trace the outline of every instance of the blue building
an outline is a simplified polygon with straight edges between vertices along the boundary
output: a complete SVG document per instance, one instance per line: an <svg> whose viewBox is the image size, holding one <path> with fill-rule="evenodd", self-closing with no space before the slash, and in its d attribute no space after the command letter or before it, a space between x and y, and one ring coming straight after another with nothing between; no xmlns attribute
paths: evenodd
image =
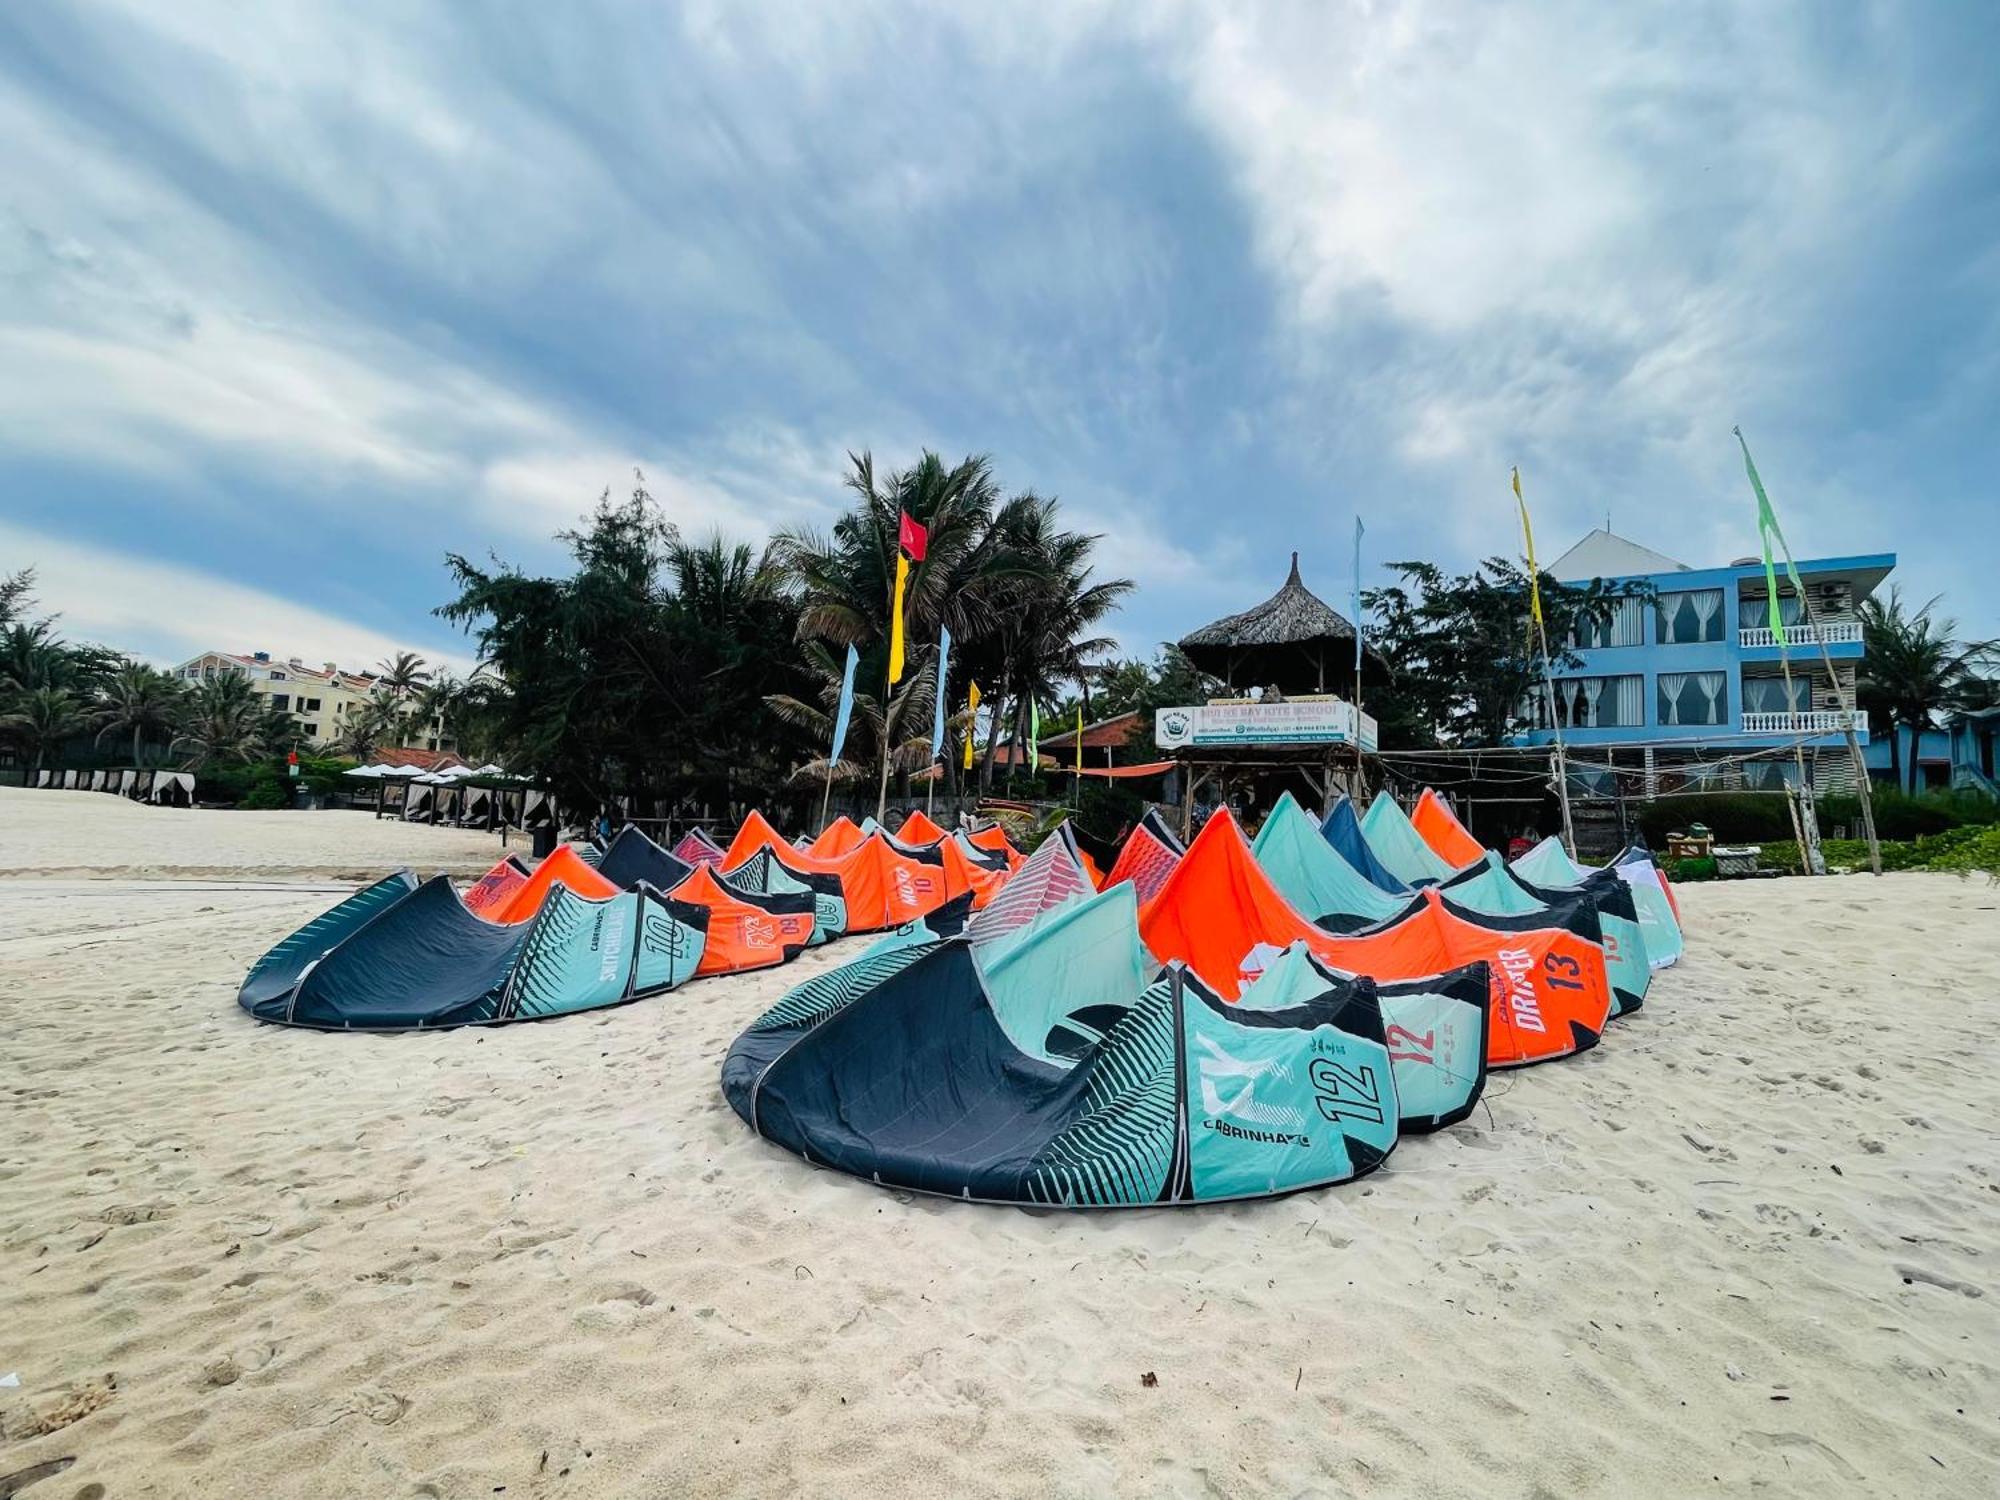
<svg viewBox="0 0 2000 1500"><path fill-rule="evenodd" d="M1807 559L1796 565L1808 597L1802 604L1781 571L1778 607L1790 641L1791 682L1786 684L1776 635L1770 628L1762 560L1744 557L1722 567L1695 568L1605 530L1595 530L1548 567L1551 576L1568 583L1643 581L1657 591L1656 601L1626 600L1612 620L1569 643L1582 665L1559 668L1554 686L1565 744L1585 786L1593 764L1644 772L1647 792L1694 788L1774 787L1799 778L1792 745L1803 742L1807 771L1819 791L1852 788L1854 772L1844 737L1864 640L1856 606L1882 584L1897 562L1893 553ZM1546 696L1538 693L1525 709L1534 727L1516 740L1527 745L1552 742ZM1864 746L1870 740L1866 713L1855 712L1852 725ZM1838 682L1829 678L1817 641L1825 640ZM1815 624L1803 624L1807 604Z"/></svg>

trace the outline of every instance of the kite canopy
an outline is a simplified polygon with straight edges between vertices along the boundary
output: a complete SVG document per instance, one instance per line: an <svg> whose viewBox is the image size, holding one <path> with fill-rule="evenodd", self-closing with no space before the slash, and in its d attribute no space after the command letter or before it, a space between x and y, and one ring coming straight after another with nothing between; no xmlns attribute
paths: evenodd
<svg viewBox="0 0 2000 1500"><path fill-rule="evenodd" d="M1676 964L1683 952L1683 939L1671 891L1648 850L1634 844L1602 870L1616 874L1631 890L1650 968L1659 969ZM1558 839L1552 836L1544 839L1511 866L1518 874L1539 885L1554 887L1581 884L1595 873L1578 865Z"/></svg>
<svg viewBox="0 0 2000 1500"><path fill-rule="evenodd" d="M1511 916L1545 916L1587 898L1596 906L1607 973L1614 995L1613 1017L1627 1014L1641 1006L1650 983L1650 968L1631 890L1610 871L1593 872L1582 882L1557 888L1529 883L1495 853L1488 850L1477 864L1469 866L1439 888L1450 899L1478 913Z"/></svg>
<svg viewBox="0 0 2000 1500"><path fill-rule="evenodd" d="M1504 1067L1547 1060L1595 1045L1613 1003L1593 911L1569 917L1583 931L1536 927L1536 918L1479 918L1428 890L1412 898L1401 917L1365 933L1337 937L1310 923L1285 901L1259 867L1226 809L1213 815L1159 894L1141 911L1141 934L1156 959L1183 962L1225 999L1234 999L1293 943L1302 941L1320 958L1347 972L1387 980L1433 976L1478 960L1488 962L1494 993L1488 1063Z"/></svg>
<svg viewBox="0 0 2000 1500"><path fill-rule="evenodd" d="M704 832L697 828L690 830L671 850L674 857L690 865L721 865L726 851Z"/></svg>
<svg viewBox="0 0 2000 1500"><path fill-rule="evenodd" d="M1545 885L1572 885L1582 882L1590 872L1575 862L1558 838L1551 836L1543 839L1513 862L1512 867L1526 878Z"/></svg>
<svg viewBox="0 0 2000 1500"><path fill-rule="evenodd" d="M734 867L726 870L719 876L724 885L754 897L803 894L810 895L813 923L807 946L821 946L846 932L846 913L844 895L838 875L794 869L782 858L779 845L760 848Z"/></svg>
<svg viewBox="0 0 2000 1500"><path fill-rule="evenodd" d="M863 839L862 830L843 814L829 824L810 844L808 851L817 858L828 859L844 856L860 846Z"/></svg>
<svg viewBox="0 0 2000 1500"><path fill-rule="evenodd" d="M1001 854L1005 857L1010 868L1018 868L1025 858L1013 844L1002 826L995 823L968 832L965 836L970 842L987 851Z"/></svg>
<svg viewBox="0 0 2000 1500"><path fill-rule="evenodd" d="M1287 1010L1233 1013L1177 966L1137 996L1128 1012L1070 1068L1015 1046L1000 1011L1008 1003L983 975L969 943L938 944L816 1024L761 1021L738 1040L723 1068L724 1093L752 1129L805 1158L888 1186L978 1200L1084 1206L1122 1206L1262 1196L1347 1180L1373 1170L1393 1147L1397 1134L1393 1076L1379 1005L1371 994L1333 991Z"/></svg>
<svg viewBox="0 0 2000 1500"><path fill-rule="evenodd" d="M1435 852L1424 840L1403 810L1385 790L1377 794L1361 821L1361 831L1381 864L1393 875L1410 886L1439 882L1450 877L1457 868Z"/></svg>
<svg viewBox="0 0 2000 1500"><path fill-rule="evenodd" d="M553 889L562 887L589 899L605 899L618 894L620 887L584 861L573 846L561 845L541 861L505 902L482 913L487 920L502 925L517 925L534 918Z"/></svg>
<svg viewBox="0 0 2000 1500"><path fill-rule="evenodd" d="M1321 963L1304 943L1294 943L1246 989L1239 1003L1245 1011L1289 1009L1337 986L1373 986L1381 1007L1399 1110L1399 1129L1405 1133L1432 1131L1456 1123L1470 1115L1486 1081L1490 975L1484 963L1471 964L1447 974L1379 984L1372 979L1343 976Z"/></svg>
<svg viewBox="0 0 2000 1500"><path fill-rule="evenodd" d="M969 926L967 935L975 945L986 945L1015 932L1044 913L1094 895L1096 887L1088 874L1067 821L1053 829L1023 865L1008 878L997 894Z"/></svg>
<svg viewBox="0 0 2000 1500"><path fill-rule="evenodd" d="M532 871L516 856L510 854L496 864L466 891L463 899L468 909L484 915L501 907L526 883Z"/></svg>
<svg viewBox="0 0 2000 1500"><path fill-rule="evenodd" d="M1484 848L1459 821L1446 803L1433 789L1425 787L1411 815L1412 825L1428 847L1454 869L1463 868L1480 859L1485 853Z"/></svg>
<svg viewBox="0 0 2000 1500"><path fill-rule="evenodd" d="M357 892L259 959L239 992L239 1004L260 1020L323 1029L398 1030L506 1022L611 1006L676 987L693 975L702 959L706 914L667 899L649 885L593 900L560 883L548 885L533 919L512 925L495 925L467 909L445 876L418 886L405 872Z"/></svg>
<svg viewBox="0 0 2000 1500"><path fill-rule="evenodd" d="M897 831L896 840L906 846L923 847L935 844L946 836L946 830L921 810L912 810Z"/></svg>
<svg viewBox="0 0 2000 1500"><path fill-rule="evenodd" d="M1370 883L1323 837L1319 826L1286 791L1272 808L1251 848L1254 856L1280 894L1297 911L1311 914L1316 924L1334 932L1372 926L1396 916L1408 908L1409 895L1392 895Z"/></svg>
<svg viewBox="0 0 2000 1500"><path fill-rule="evenodd" d="M749 812L725 851L722 867L725 871L734 869L760 849L767 847L779 847L789 852L794 848L760 812L754 809Z"/></svg>
<svg viewBox="0 0 2000 1500"><path fill-rule="evenodd" d="M635 826L628 825L616 835L599 858L597 864L597 873L617 887L628 888L644 880L662 891L670 891L690 874L694 866L676 858Z"/></svg>
<svg viewBox="0 0 2000 1500"><path fill-rule="evenodd" d="M1678 911L1671 887L1649 852L1641 847L1632 845L1609 867L1631 888L1652 967L1659 968L1671 966L1682 957L1683 940Z"/></svg>
<svg viewBox="0 0 2000 1500"><path fill-rule="evenodd" d="M985 908L1008 882L1010 876L1004 868L997 870L968 856L955 838L946 837L936 845L948 897L971 894L975 911Z"/></svg>
<svg viewBox="0 0 2000 1500"><path fill-rule="evenodd" d="M1382 865L1362 833L1359 819L1349 798L1344 795L1338 798L1322 822L1321 833L1347 863L1372 884L1390 894L1407 897L1410 888Z"/></svg>
<svg viewBox="0 0 2000 1500"><path fill-rule="evenodd" d="M1213 991L1226 1000L1236 1000L1244 984L1256 977L1268 961L1294 942L1323 943L1332 940L1289 905L1254 860L1233 817L1225 807L1214 812L1153 899L1140 911L1141 933L1148 948L1158 960L1183 962Z"/></svg>
<svg viewBox="0 0 2000 1500"><path fill-rule="evenodd" d="M712 867L703 863L669 893L674 901L706 909L706 943L696 975L733 973L773 966L790 960L810 944L814 929L813 898L811 891L758 894L721 881Z"/></svg>
<svg viewBox="0 0 2000 1500"><path fill-rule="evenodd" d="M1154 811L1148 810L1128 836L1104 882L1105 890L1130 881L1142 905L1156 894L1184 852L1184 847Z"/></svg>

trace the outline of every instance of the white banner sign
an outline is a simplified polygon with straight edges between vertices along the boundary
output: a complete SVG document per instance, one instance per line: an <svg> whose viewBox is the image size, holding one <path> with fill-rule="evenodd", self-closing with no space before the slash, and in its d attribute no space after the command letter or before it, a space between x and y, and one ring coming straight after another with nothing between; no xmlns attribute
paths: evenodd
<svg viewBox="0 0 2000 1500"><path fill-rule="evenodd" d="M1264 703L1246 701L1160 709L1156 715L1155 742L1161 749L1179 749L1194 746L1228 746L1298 744L1352 744L1355 739L1356 712L1352 704L1337 699L1320 698ZM1374 749L1374 721L1361 715L1364 749Z"/></svg>

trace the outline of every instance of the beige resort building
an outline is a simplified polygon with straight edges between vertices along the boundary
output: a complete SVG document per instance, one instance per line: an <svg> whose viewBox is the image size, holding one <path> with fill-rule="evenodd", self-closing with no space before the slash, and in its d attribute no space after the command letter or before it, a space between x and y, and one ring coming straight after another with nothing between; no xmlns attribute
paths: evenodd
<svg viewBox="0 0 2000 1500"><path fill-rule="evenodd" d="M371 673L342 671L331 661L312 667L296 657L276 662L268 652L234 653L210 650L175 667L170 675L187 682L198 682L232 671L248 676L254 691L273 700L276 706L291 713L305 739L321 746L333 742L354 716L361 714L379 679ZM432 751L454 750L454 744L444 735L441 715L409 741L408 747Z"/></svg>

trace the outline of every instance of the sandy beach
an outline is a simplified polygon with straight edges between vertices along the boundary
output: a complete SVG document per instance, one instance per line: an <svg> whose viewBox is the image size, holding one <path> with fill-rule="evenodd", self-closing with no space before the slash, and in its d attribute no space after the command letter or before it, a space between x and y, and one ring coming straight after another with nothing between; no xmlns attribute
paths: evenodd
<svg viewBox="0 0 2000 1500"><path fill-rule="evenodd" d="M326 887L393 867L483 869L495 840L342 814L175 812L96 795L0 791L0 1377L0 1493L44 1497L817 1495L1989 1496L2000 1492L2000 1253L1999 887L1941 876L1769 881L1687 889L1688 957L1596 1051L1495 1080L1472 1121L1402 1145L1381 1173L1350 1187L1228 1207L1109 1213L1033 1212L915 1199L811 1168L750 1135L722 1101L716 1072L731 1037L785 988L857 951L841 944L764 975L710 981L612 1012L496 1029L384 1038L259 1028L233 1002L242 972L266 946L329 904Z"/></svg>

